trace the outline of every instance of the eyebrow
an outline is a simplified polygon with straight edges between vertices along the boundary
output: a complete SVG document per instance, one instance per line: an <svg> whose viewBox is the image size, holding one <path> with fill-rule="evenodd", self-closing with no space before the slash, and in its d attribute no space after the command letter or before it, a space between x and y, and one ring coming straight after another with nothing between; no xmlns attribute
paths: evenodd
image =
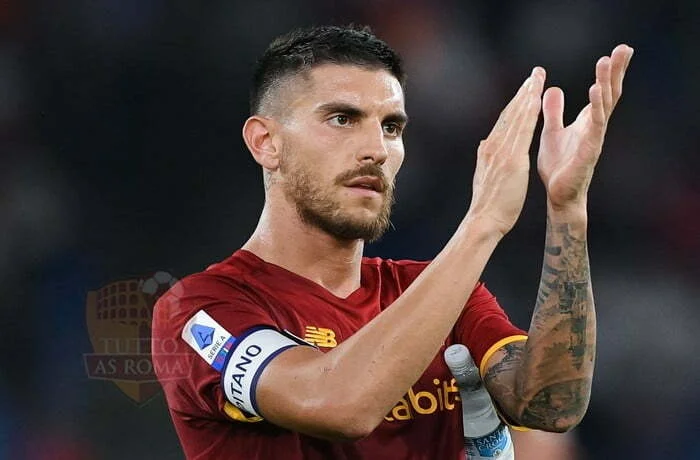
<svg viewBox="0 0 700 460"><path fill-rule="evenodd" d="M366 112L358 107L348 103L340 102L330 102L321 105L316 108L315 111L323 114L342 113L355 118L362 118L367 116ZM392 122L404 125L408 124L408 116L402 110L388 114L383 120L385 122Z"/></svg>

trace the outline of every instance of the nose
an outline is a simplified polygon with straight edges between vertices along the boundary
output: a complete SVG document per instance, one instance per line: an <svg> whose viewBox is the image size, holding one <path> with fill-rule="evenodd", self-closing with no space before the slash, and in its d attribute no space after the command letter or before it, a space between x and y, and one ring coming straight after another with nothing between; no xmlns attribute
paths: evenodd
<svg viewBox="0 0 700 460"><path fill-rule="evenodd" d="M381 165L387 160L388 155L387 140L385 136L382 124L378 122L376 123L368 123L366 128L362 134L362 144L357 154L357 160L361 163L373 163Z"/></svg>

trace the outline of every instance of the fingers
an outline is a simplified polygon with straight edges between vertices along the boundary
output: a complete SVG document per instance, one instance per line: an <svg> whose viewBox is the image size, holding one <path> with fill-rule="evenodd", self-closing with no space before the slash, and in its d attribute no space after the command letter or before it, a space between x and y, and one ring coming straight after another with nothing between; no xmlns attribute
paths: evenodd
<svg viewBox="0 0 700 460"><path fill-rule="evenodd" d="M634 50L628 46L623 44L616 46L611 55L600 58L596 65L596 83L601 85L602 94L606 115L609 117L620 98L622 94L622 89L625 73L631 59Z"/></svg>
<svg viewBox="0 0 700 460"><path fill-rule="evenodd" d="M593 127L599 132L597 134L603 134L605 130L608 118L605 108L604 93L603 89L599 83L595 83L589 90L589 95L590 105L584 108L584 110L589 109Z"/></svg>
<svg viewBox="0 0 700 460"><path fill-rule="evenodd" d="M625 74L631 60L634 50L625 44L616 46L611 55L611 80L613 100L613 107L617 103L621 96L622 92L623 82Z"/></svg>
<svg viewBox="0 0 700 460"><path fill-rule="evenodd" d="M542 109L544 121L543 130L544 132L561 130L564 125L563 119L564 107L565 103L563 91L557 87L550 87L544 93Z"/></svg>
<svg viewBox="0 0 700 460"><path fill-rule="evenodd" d="M540 67L535 67L530 75L521 86L516 94L500 114L496 123L489 134L487 139L492 141L498 138L505 138L512 127L518 125L522 111L527 110L528 104L535 93L539 99L545 79L545 71Z"/></svg>
<svg viewBox="0 0 700 460"><path fill-rule="evenodd" d="M613 101L611 78L611 57L605 56L599 59L596 65L596 85L598 85L601 91L604 111L606 116L610 115L612 111L614 102Z"/></svg>
<svg viewBox="0 0 700 460"><path fill-rule="evenodd" d="M546 75L544 69L540 67L534 67L531 79L531 85L528 92L527 99L527 103L522 110L518 122L511 128L512 134L510 134L504 143L512 142L512 151L517 154L523 154L527 155L534 133L541 106L542 94Z"/></svg>
<svg viewBox="0 0 700 460"><path fill-rule="evenodd" d="M603 128L620 98L622 93L622 86L625 73L631 59L633 53L633 49L626 45L618 45L613 51L610 56L603 56L598 60L595 71L596 75L596 81L589 91L589 95L591 116L594 124L599 125L603 123Z"/></svg>
<svg viewBox="0 0 700 460"><path fill-rule="evenodd" d="M531 75L526 78L514 97L509 102L500 114L496 123L489 134L488 138L492 138L497 132L505 133L513 121L513 119L517 114L523 104L527 104L526 98L527 98L529 88L531 87L532 77L532 72Z"/></svg>

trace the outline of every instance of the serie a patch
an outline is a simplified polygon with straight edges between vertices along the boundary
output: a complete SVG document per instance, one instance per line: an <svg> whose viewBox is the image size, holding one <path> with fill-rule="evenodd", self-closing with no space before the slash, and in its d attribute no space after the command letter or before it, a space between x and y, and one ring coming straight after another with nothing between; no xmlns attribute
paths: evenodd
<svg viewBox="0 0 700 460"><path fill-rule="evenodd" d="M209 315L206 311L200 310L187 322L182 331L181 337L191 348L211 366L218 371L221 372L230 353L236 342L236 338L232 335Z"/></svg>
<svg viewBox="0 0 700 460"><path fill-rule="evenodd" d="M261 327L250 329L238 337L233 336L204 310L200 310L187 322L182 331L181 337L197 354L222 375L221 381L224 392L228 401L239 409L255 416L260 416L255 398L257 382L265 366L279 353L291 347L310 344L287 332L282 332L270 327Z"/></svg>

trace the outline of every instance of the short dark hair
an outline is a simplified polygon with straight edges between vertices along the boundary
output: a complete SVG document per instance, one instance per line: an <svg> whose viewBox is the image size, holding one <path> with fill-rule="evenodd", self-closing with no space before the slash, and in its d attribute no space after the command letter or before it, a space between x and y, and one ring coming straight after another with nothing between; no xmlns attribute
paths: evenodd
<svg viewBox="0 0 700 460"><path fill-rule="evenodd" d="M372 69L385 69L395 77L404 88L406 78L401 58L392 48L373 34L368 26L321 26L294 30L273 40L257 63L255 67L249 102L251 114L257 114L261 107L261 103L268 90L280 79L304 72L316 66L327 63L355 65Z"/></svg>

